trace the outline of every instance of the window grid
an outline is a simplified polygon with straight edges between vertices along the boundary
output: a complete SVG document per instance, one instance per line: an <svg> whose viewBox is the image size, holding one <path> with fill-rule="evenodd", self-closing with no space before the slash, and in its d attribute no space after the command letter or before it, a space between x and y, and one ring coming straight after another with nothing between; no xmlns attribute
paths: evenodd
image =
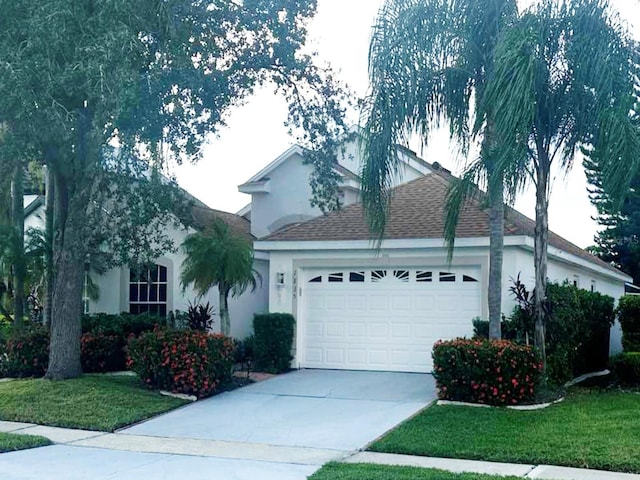
<svg viewBox="0 0 640 480"><path fill-rule="evenodd" d="M156 314L162 316L167 316L168 279L167 274L167 268L159 265L154 265L142 271L141 270L140 275L133 269L130 270L129 299L130 308L129 309L131 314L147 313Z"/></svg>

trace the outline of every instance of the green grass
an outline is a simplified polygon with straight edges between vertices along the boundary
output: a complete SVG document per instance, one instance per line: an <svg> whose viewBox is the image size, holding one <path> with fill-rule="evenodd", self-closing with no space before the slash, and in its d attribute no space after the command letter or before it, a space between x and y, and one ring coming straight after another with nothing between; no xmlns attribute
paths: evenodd
<svg viewBox="0 0 640 480"><path fill-rule="evenodd" d="M565 401L543 410L526 412L509 410L452 406L435 406L427 409L398 427L369 448L374 451L429 456L520 463L547 464L640 473L640 395L636 393L575 389L570 393Z"/></svg>
<svg viewBox="0 0 640 480"><path fill-rule="evenodd" d="M117 429L178 407L186 403L182 400L164 396L144 388L136 377L128 377L97 375L85 375L76 379L54 382L41 379L18 380L0 384L0 420L25 422L62 427L104 431L113 431Z"/></svg>
<svg viewBox="0 0 640 480"><path fill-rule="evenodd" d="M516 480L516 477L502 477L467 473L461 474L456 474L440 470L411 467L386 466L367 464L355 464L329 463L309 478L309 480Z"/></svg>
<svg viewBox="0 0 640 480"><path fill-rule="evenodd" d="M0 432L0 453L15 451L43 446L52 444L50 440L44 437L27 435L23 435L4 433Z"/></svg>

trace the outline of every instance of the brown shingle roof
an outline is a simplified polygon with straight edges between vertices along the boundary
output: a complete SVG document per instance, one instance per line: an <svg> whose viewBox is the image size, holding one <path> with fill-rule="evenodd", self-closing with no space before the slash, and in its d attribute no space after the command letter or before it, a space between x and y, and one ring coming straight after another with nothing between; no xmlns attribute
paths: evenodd
<svg viewBox="0 0 640 480"><path fill-rule="evenodd" d="M395 189L391 203L384 238L394 239L444 238L444 211L446 196L452 177L445 172L435 172L402 185ZM362 204L353 204L342 209L302 223L286 227L262 239L266 241L301 241L370 240L372 237L365 219ZM466 205L461 213L456 233L456 238L485 237L489 236L489 214L482 207L480 199L471 199ZM534 236L535 222L512 208L505 207L505 236ZM557 248L615 272L622 273L605 262L554 233L549 231L549 244Z"/></svg>
<svg viewBox="0 0 640 480"><path fill-rule="evenodd" d="M232 213L212 209L202 205L192 205L191 210L192 218L190 224L198 229L204 229L211 225L214 221L221 220L228 224L233 231L238 234L244 236L253 242L254 237L251 233L251 223L245 218Z"/></svg>

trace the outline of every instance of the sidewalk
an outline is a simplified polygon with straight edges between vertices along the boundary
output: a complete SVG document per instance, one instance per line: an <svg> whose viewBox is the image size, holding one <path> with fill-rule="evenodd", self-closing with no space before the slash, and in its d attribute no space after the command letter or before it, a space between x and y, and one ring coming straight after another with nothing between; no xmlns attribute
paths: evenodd
<svg viewBox="0 0 640 480"><path fill-rule="evenodd" d="M253 443L183 438L171 438L80 430L44 426L27 423L0 421L0 432L39 435L50 439L54 443L71 447L98 449L106 451L133 452L143 454L160 454L181 457L200 457L206 458L305 466L317 468L330 461L387 465L409 466L444 470L456 473L465 472L546 480L640 480L640 475L556 466L515 464L392 454L369 452L353 452L318 448L281 446Z"/></svg>

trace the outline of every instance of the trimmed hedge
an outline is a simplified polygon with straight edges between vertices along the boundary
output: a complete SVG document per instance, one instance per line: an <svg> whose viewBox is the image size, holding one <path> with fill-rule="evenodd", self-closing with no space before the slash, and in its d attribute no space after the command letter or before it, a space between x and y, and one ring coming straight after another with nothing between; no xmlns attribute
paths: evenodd
<svg viewBox="0 0 640 480"><path fill-rule="evenodd" d="M636 295L626 295L620 298L617 310L618 316L623 333L623 337L622 341L625 352L640 352L640 296Z"/></svg>
<svg viewBox="0 0 640 480"><path fill-rule="evenodd" d="M617 355L611 359L611 369L614 376L620 384L625 385L640 386L640 352L630 352Z"/></svg>
<svg viewBox="0 0 640 480"><path fill-rule="evenodd" d="M121 371L126 368L126 356L123 339L120 335L99 332L95 333L89 332L82 335L81 340L81 364L84 373L99 373Z"/></svg>
<svg viewBox="0 0 640 480"><path fill-rule="evenodd" d="M293 358L291 354L293 341L295 320L291 314L285 313L272 313L268 314L258 314L254 315L253 325L254 329L254 339L253 343L254 351L254 358L257 370L272 373L281 373L290 369L290 363Z"/></svg>
<svg viewBox="0 0 640 480"><path fill-rule="evenodd" d="M159 329L130 339L127 346L128 355L127 366L138 375L149 388L168 390L175 393L182 393L202 398L213 394L221 384L228 382L231 378L234 361L234 347L232 339L222 335L189 330L181 331Z"/></svg>
<svg viewBox="0 0 640 480"><path fill-rule="evenodd" d="M439 399L503 406L530 402L534 401L542 367L538 356L532 347L519 345L505 340L496 341L482 340L457 339L437 342L433 348L434 376L436 380Z"/></svg>
<svg viewBox="0 0 640 480"><path fill-rule="evenodd" d="M48 365L49 347L49 333L42 327L38 325L29 325L24 332L8 338L4 347L0 347L0 376L19 377L17 378L37 376L38 377L43 376L46 371Z"/></svg>

